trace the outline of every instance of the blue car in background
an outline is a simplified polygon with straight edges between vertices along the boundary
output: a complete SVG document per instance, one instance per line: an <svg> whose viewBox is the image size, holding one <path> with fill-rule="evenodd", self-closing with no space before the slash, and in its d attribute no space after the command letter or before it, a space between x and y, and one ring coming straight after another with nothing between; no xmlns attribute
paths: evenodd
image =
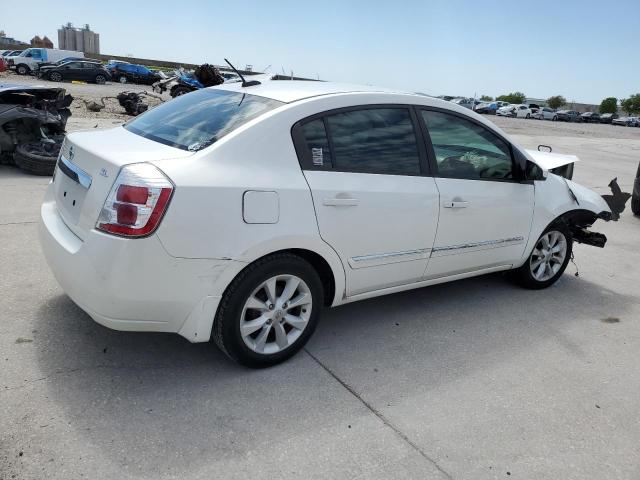
<svg viewBox="0 0 640 480"><path fill-rule="evenodd" d="M122 83L136 83L150 85L158 81L162 78L161 75L154 71L143 65L133 64L122 61L114 61L112 60L107 63L106 67L109 71L114 81Z"/></svg>

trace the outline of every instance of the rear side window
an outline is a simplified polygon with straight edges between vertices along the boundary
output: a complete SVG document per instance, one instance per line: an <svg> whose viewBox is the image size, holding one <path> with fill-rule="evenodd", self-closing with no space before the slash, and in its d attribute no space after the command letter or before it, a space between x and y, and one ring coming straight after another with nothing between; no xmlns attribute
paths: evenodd
<svg viewBox="0 0 640 480"><path fill-rule="evenodd" d="M409 109L401 107L387 108L386 107L357 109L327 115L302 124L298 129L297 147L304 150L299 152L304 168L393 175L420 175L420 158L414 126Z"/></svg>
<svg viewBox="0 0 640 480"><path fill-rule="evenodd" d="M304 147L308 154L313 166L317 168L331 168L333 164L332 159L331 152L326 132L324 120L321 118L305 123L301 128L301 132L304 140Z"/></svg>
<svg viewBox="0 0 640 480"><path fill-rule="evenodd" d="M283 102L248 94L214 89L201 89L166 102L125 124L124 128L133 133L169 146L191 151L198 151L210 145L247 122L283 104Z"/></svg>
<svg viewBox="0 0 640 480"><path fill-rule="evenodd" d="M409 110L402 108L375 108L377 109L358 110L327 116L327 122L333 146L334 167L341 170L388 174L420 175L420 169L417 142Z"/></svg>

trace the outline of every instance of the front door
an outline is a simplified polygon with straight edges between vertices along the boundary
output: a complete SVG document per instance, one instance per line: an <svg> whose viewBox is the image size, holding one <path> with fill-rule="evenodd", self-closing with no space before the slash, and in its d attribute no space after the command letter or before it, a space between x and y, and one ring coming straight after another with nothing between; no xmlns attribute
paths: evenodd
<svg viewBox="0 0 640 480"><path fill-rule="evenodd" d="M427 279L484 269L511 265L522 257L531 226L534 206L534 186L520 181L509 144L486 127L462 116L441 111L420 110L432 144L433 168L437 171L435 180L440 194L440 215L438 230L430 260L425 275Z"/></svg>
<svg viewBox="0 0 640 480"><path fill-rule="evenodd" d="M428 261L437 226L439 195L433 178L425 175L426 151L412 110L405 107L384 106L342 110L302 122L294 127L294 136L304 173L311 190L321 237L337 252L341 259L346 273L346 295L348 296L421 280Z"/></svg>

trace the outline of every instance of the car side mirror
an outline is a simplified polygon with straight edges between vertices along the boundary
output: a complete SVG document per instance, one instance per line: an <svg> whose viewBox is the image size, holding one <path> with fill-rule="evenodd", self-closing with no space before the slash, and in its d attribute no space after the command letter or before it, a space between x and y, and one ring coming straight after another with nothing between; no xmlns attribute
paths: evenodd
<svg viewBox="0 0 640 480"><path fill-rule="evenodd" d="M527 160L526 169L526 180L535 180L544 181L548 176L548 171L544 170L539 166L533 162Z"/></svg>

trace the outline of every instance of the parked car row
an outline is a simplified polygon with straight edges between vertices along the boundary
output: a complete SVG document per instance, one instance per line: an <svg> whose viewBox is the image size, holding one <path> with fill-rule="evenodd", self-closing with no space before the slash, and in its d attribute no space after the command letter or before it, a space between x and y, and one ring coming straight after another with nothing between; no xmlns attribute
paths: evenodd
<svg viewBox="0 0 640 480"><path fill-rule="evenodd" d="M610 113L600 114L596 112L587 112L581 113L577 111L565 109L557 110L548 107L544 107L534 104L510 104L506 102L497 101L491 102L481 102L472 108L473 104L468 101L454 101L452 102L471 109L477 113L517 118L572 122L581 123L599 123L628 126L631 127L640 127L640 117L628 116L621 117L615 113Z"/></svg>
<svg viewBox="0 0 640 480"><path fill-rule="evenodd" d="M150 85L163 78L161 74L145 66L133 64L123 61L111 60L104 65L100 60L85 58L83 52L65 50L41 48L29 48L22 51L6 51L2 53L8 67L20 75L34 75L40 78L53 81L76 80L100 83L113 80L123 83L140 83Z"/></svg>

